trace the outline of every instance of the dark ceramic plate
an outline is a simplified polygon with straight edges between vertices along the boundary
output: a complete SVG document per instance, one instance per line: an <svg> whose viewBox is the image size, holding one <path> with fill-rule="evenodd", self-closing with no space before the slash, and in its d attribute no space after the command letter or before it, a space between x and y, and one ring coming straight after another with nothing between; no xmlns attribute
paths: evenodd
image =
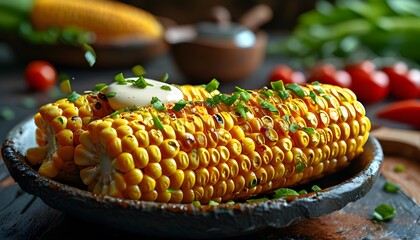
<svg viewBox="0 0 420 240"><path fill-rule="evenodd" d="M377 139L371 136L364 147L364 152L345 169L311 183L321 186L323 190L292 199L281 199L250 203L222 204L215 206L208 206L194 207L189 204L166 204L150 202L123 200L111 197L98 196L86 191L45 178L40 175L26 164L24 153L27 148L35 145L34 135L35 131L34 121L30 119L23 122L11 130L2 148L2 156L12 176L22 189L41 198L45 203L54 208L96 224L135 234L159 237L204 238L230 237L255 233L266 229L285 227L294 221L302 218L315 217L327 214L342 208L350 202L353 202L362 197L369 191L378 175L383 156L382 149Z"/></svg>

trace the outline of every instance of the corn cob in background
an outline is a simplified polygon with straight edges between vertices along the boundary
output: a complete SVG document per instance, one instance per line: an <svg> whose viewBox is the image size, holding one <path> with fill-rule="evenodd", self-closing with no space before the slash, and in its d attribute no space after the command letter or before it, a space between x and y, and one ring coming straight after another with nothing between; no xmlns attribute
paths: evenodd
<svg viewBox="0 0 420 240"><path fill-rule="evenodd" d="M363 151L363 146L369 137L370 121L366 116L364 107L350 90L330 85L313 84L302 86L278 82L272 84L273 89L266 88L254 91L246 91L240 88L231 95L218 94L203 101L190 102L181 109L174 110L173 104L165 104L163 109L158 110L151 106L134 111L123 112L90 122L79 138L80 144L76 146L74 153L74 161L80 169L80 177L89 190L95 193L127 199L179 203L190 203L198 201L204 205L212 201L220 202L243 199L283 187L291 187L321 177L344 167Z"/></svg>
<svg viewBox="0 0 420 240"><path fill-rule="evenodd" d="M39 111L34 117L36 128L36 141L38 146L27 150L27 159L33 166L37 166L40 174L50 178L54 178L63 181L74 183L80 181L79 172L73 160L75 146L79 144L78 137L83 129L87 129L88 123L95 119L99 119L108 115L115 111L110 106L104 93L91 93L93 92L79 96L71 96L42 106ZM202 100L211 97L219 91L216 91L211 94L202 86L183 85L178 87L183 94L186 101Z"/></svg>
<svg viewBox="0 0 420 240"><path fill-rule="evenodd" d="M163 33L163 28L161 24L154 15L142 9L118 1L80 0L15 0L11 1L7 0L0 0L0 25L0 29L10 30L19 28L19 24L25 21L29 20L35 29L42 30L52 27L60 28L75 27L94 33L96 36L97 40L104 40L127 36L134 36L151 39L160 38Z"/></svg>

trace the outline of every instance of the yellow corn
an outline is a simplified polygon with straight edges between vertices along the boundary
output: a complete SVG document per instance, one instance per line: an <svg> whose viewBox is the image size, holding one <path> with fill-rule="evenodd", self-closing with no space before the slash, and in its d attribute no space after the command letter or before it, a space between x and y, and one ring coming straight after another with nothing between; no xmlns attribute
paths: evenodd
<svg viewBox="0 0 420 240"><path fill-rule="evenodd" d="M35 0L33 8L30 16L32 24L39 29L44 29L53 26L61 28L72 26L76 26L88 31L93 32L99 38L112 38L130 35L138 36L148 38L157 38L161 37L163 33L163 29L159 21L150 13L142 9L116 1L95 1L73 0Z"/></svg>
<svg viewBox="0 0 420 240"><path fill-rule="evenodd" d="M87 95L81 97L73 103L64 98L54 103L47 104L41 107L38 113L34 116L34 120L37 127L36 132L36 141L38 146L27 150L27 159L32 165L39 166L39 173L51 178L56 177L63 180L72 181L79 178L78 176L79 172L73 160L75 141L78 137L78 133L82 130L84 126L86 127L92 116L92 112Z"/></svg>
<svg viewBox="0 0 420 240"><path fill-rule="evenodd" d="M34 166L39 166L38 170L40 174L48 177L71 182L79 181L79 170L75 165L73 159L75 146L79 144L79 136L84 129L86 129L89 122L95 119L99 119L108 115L114 111L110 106L104 93L98 93L97 95L89 94L83 95L74 102L70 102L67 98L42 106L39 111L34 117L36 127L36 141L38 146L27 150L27 160ZM191 101L204 99L215 95L207 92L203 86L197 86L186 85L184 86L178 86L183 93L185 100ZM128 150L133 143L125 142L125 150ZM121 134L125 134L123 128L120 128ZM104 138L114 137L110 132L109 136Z"/></svg>
<svg viewBox="0 0 420 240"><path fill-rule="evenodd" d="M80 171L81 180L94 193L128 199L163 202L184 203L200 202L205 205L211 201L223 202L230 200L244 199L282 187L290 187L307 182L333 172L345 166L363 151L363 147L369 136L370 122L365 113L364 107L350 90L334 86L317 84L291 88L277 92L266 88L254 91L248 91L251 97L237 100L234 104L223 102L210 106L211 97L205 101L194 101L179 111L171 110L171 104L167 104L165 111L158 111L151 107L142 108L137 111L123 112L115 116L102 118L91 122L80 136L74 152L74 160Z"/></svg>

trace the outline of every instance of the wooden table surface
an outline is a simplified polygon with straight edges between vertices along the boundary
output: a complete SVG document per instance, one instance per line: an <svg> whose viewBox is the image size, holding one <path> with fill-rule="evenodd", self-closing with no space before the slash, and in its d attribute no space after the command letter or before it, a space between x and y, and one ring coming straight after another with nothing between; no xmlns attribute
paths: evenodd
<svg viewBox="0 0 420 240"><path fill-rule="evenodd" d="M388 138L390 134L385 134L377 129L372 134L379 132L378 137L383 140L385 157L381 175L369 193L358 201L349 204L341 210L318 218L301 220L284 229L273 229L244 238L246 239L420 239L420 207L418 178L412 176L420 175L420 166L419 154L407 155L402 151L394 151L395 140ZM102 228L64 214L49 207L38 198L23 192L10 176L3 162L0 158L0 239L4 240L19 239L86 239L113 239L117 238L134 239L146 239L139 236L132 236ZM53 98L51 94L29 92L26 88L23 76L23 64L10 57L10 51L0 44L0 108L7 107L13 110L15 116L11 121L0 120L0 140L4 141L8 131L19 122L34 114L37 109L23 107L22 101L28 97L37 100L37 106L50 102ZM86 89L92 89L93 83L104 82L109 83L116 74L120 72L130 74L130 68L122 69L79 69L63 67L58 70L74 77L72 84L74 90L81 92ZM287 59L281 56L268 56L260 68L253 74L240 83L223 84L221 91L230 91L237 85L247 89L258 88L264 85L270 69L278 63L287 63ZM173 64L170 55L165 54L144 64L149 78L160 78L164 72L169 73L170 82L182 84L186 82ZM390 221L377 223L371 220L374 208L381 203L386 203L395 207L397 211L396 217ZM387 179L391 179L402 186L400 191L395 194L384 192L383 187ZM420 133L407 130L412 134L403 144L411 146L419 152ZM409 164L409 172L399 175L392 173L392 167L399 163ZM375 126L376 122L373 115L380 105L367 106L368 114Z"/></svg>

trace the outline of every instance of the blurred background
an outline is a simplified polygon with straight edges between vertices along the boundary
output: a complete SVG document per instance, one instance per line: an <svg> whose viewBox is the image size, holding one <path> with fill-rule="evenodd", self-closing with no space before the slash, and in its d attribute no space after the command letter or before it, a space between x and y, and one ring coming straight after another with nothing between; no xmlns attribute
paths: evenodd
<svg viewBox="0 0 420 240"><path fill-rule="evenodd" d="M271 81L282 80L286 83L303 83L317 81L350 88L370 110L369 114L373 116L388 103L414 99L414 106L420 108L418 101L420 97L420 51L418 40L420 36L420 0L305 0L287 1L265 0L205 0L199 1L177 0L153 0L87 1L18 0L12 1L0 0L0 82L12 82L11 86L28 95L45 95L45 89L57 89L59 80L66 77L72 80L75 90L84 91L96 81L111 82L115 74L121 72L128 76L133 76L132 68L137 65L144 67L146 77L160 79L164 74L169 74L169 82L177 84L204 84L215 78L222 82L221 91L230 92L238 85L247 89L254 89L269 85ZM39 60L45 61L53 67L55 81L44 89L34 88L26 73L30 63ZM390 119L407 125L419 129L420 116L414 119L408 114L401 115L408 119ZM36 107L48 100L37 100ZM2 106L10 104L2 100ZM39 83L39 78L31 81Z"/></svg>
<svg viewBox="0 0 420 240"><path fill-rule="evenodd" d="M297 0L293 1L277 0L250 0L246 1L236 0L204 0L200 1L180 0L173 1L169 0L157 0L159 1L147 0L138 1L130 0L125 0L124 2L146 9L159 16L164 16L174 20L175 21L180 24L194 23L200 21L208 17L210 8L217 5L225 6L231 14L233 20L237 20L247 11L257 4L267 4L273 11L273 18L262 28L278 31L290 31L296 26L298 17L299 15L312 9L315 7L317 0Z"/></svg>

